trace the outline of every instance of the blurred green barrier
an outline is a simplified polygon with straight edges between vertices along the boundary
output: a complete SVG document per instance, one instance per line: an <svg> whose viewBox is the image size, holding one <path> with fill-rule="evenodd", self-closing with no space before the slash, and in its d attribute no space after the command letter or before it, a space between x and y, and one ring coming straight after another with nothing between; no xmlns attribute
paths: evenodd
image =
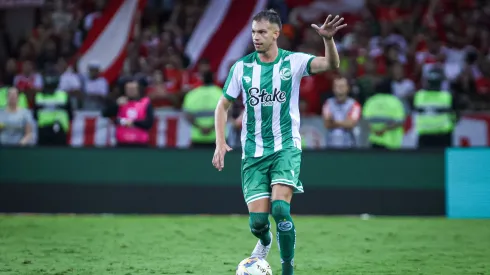
<svg viewBox="0 0 490 275"><path fill-rule="evenodd" d="M219 172L213 168L211 162L213 151L209 150L116 149L80 148L0 148L0 182L20 183L102 184L160 185L215 186L239 186L241 181L240 172L241 152L234 151L227 154L223 171ZM400 151L386 152L365 150L367 151L304 151L300 178L305 186L305 191L309 186L331 188L414 189L444 190L444 152L410 151Z"/></svg>

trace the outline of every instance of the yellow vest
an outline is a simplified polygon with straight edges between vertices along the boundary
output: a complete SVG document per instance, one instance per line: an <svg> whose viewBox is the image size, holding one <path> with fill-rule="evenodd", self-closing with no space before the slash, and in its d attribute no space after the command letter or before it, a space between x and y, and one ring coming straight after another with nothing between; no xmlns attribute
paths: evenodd
<svg viewBox="0 0 490 275"><path fill-rule="evenodd" d="M376 135L375 132L380 130L393 123L402 123L405 118L405 112L403 104L397 97L390 94L376 94L367 100L363 108L363 117L369 122L371 131L369 137L369 141L374 144L381 145L391 149L401 148L404 134L403 126L384 132L382 135Z"/></svg>
<svg viewBox="0 0 490 275"><path fill-rule="evenodd" d="M446 134L451 132L454 127L454 113L452 109L452 96L449 92L441 91L434 91L420 90L415 95L414 102L414 106L416 110L415 123L415 129L419 135Z"/></svg>
<svg viewBox="0 0 490 275"><path fill-rule="evenodd" d="M215 141L216 135L214 128L214 111L222 95L222 91L219 87L212 85L214 86L202 86L188 92L184 99L183 106L184 111L194 116L196 124L202 127L211 127L212 131L206 135L202 134L198 128L192 125L191 134L191 140L194 142L211 143Z"/></svg>
<svg viewBox="0 0 490 275"><path fill-rule="evenodd" d="M50 126L58 122L66 133L69 129L69 124L70 124L68 112L60 106L64 106L68 102L69 98L68 94L63 91L56 91L55 93L49 94L37 93L35 99L36 105L40 105L41 107L38 111L38 127Z"/></svg>

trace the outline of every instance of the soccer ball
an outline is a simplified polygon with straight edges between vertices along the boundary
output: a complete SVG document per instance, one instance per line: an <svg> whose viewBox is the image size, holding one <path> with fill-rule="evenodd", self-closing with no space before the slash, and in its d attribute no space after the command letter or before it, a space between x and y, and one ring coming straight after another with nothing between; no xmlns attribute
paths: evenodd
<svg viewBox="0 0 490 275"><path fill-rule="evenodd" d="M260 258L250 257L252 258L247 258L240 262L238 266L236 271L236 275L272 275L272 271L270 266L268 262L265 260Z"/></svg>

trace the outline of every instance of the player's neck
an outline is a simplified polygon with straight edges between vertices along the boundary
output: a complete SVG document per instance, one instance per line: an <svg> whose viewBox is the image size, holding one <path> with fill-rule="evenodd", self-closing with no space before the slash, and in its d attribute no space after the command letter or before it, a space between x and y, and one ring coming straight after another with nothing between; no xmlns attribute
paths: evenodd
<svg viewBox="0 0 490 275"><path fill-rule="evenodd" d="M277 45L273 45L267 52L263 53L258 53L259 58L261 62L266 63L270 63L275 61L279 53L279 49L278 49Z"/></svg>

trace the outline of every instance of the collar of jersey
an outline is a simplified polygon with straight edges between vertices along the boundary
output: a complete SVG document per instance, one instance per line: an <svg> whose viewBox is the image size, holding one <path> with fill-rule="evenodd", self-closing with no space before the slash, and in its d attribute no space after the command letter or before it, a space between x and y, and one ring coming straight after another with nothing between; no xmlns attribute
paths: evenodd
<svg viewBox="0 0 490 275"><path fill-rule="evenodd" d="M282 50L280 47L278 50L278 54L276 58L273 62L262 62L259 57L257 52L255 52L255 59L257 63L258 64L264 66L270 66L278 63L281 58L282 54Z"/></svg>

